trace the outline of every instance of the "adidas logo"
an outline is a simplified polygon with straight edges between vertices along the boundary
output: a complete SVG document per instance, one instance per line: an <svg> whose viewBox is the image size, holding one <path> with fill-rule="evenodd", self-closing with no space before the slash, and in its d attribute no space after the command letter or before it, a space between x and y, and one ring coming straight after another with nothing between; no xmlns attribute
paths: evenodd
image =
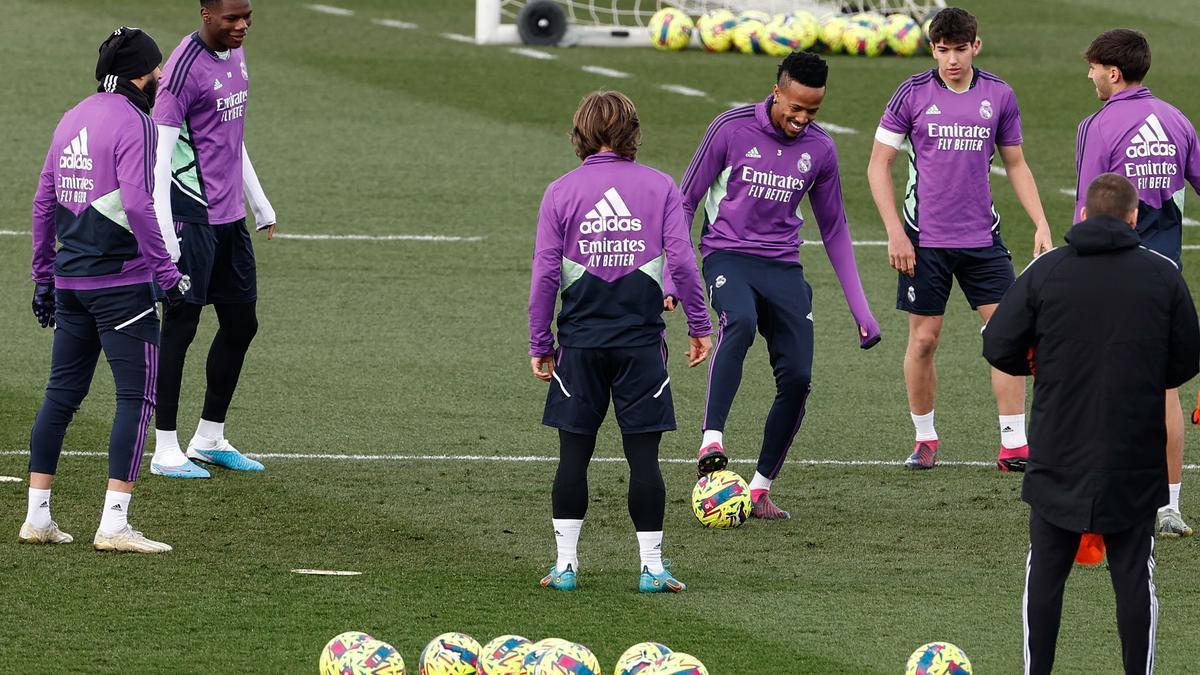
<svg viewBox="0 0 1200 675"><path fill-rule="evenodd" d="M1012 427L1010 426L1006 426L1001 430L1003 434L1004 433L1009 433L1014 431Z"/></svg>
<svg viewBox="0 0 1200 675"><path fill-rule="evenodd" d="M47 500L43 500L39 506L39 508L48 508L49 506L49 501Z"/></svg>
<svg viewBox="0 0 1200 675"><path fill-rule="evenodd" d="M605 191L603 198L595 204L595 208L587 213L584 221L580 223L579 230L581 234L599 234L608 231L635 232L642 230L642 221L638 218L634 218L622 198L614 187Z"/></svg>
<svg viewBox="0 0 1200 675"><path fill-rule="evenodd" d="M223 88L223 86L220 80L215 78L213 88L214 91L219 90Z"/></svg>
<svg viewBox="0 0 1200 675"><path fill-rule="evenodd" d="M806 319L810 321L810 322L813 321L813 313L811 312L809 312L806 317Z"/></svg>
<svg viewBox="0 0 1200 675"><path fill-rule="evenodd" d="M924 114L929 115L940 115L941 113L940 109L934 104L927 108Z"/></svg>
<svg viewBox="0 0 1200 675"><path fill-rule="evenodd" d="M1177 153L1177 146L1171 143L1156 114L1150 114L1135 136L1131 139L1125 153L1127 157L1133 159L1149 157L1175 157Z"/></svg>
<svg viewBox="0 0 1200 675"><path fill-rule="evenodd" d="M761 158L761 155L757 147L753 147L748 151L746 152L745 157L748 158Z"/></svg>
<svg viewBox="0 0 1200 675"><path fill-rule="evenodd" d="M123 511L121 504L114 504L114 506L109 510L116 511Z"/></svg>
<svg viewBox="0 0 1200 675"><path fill-rule="evenodd" d="M65 169L88 170L93 170L93 161L88 154L88 130L84 126L68 146L64 147L59 162L59 168Z"/></svg>
<svg viewBox="0 0 1200 675"><path fill-rule="evenodd" d="M563 536L563 535L560 531L556 530L555 529L554 534L557 537Z"/></svg>

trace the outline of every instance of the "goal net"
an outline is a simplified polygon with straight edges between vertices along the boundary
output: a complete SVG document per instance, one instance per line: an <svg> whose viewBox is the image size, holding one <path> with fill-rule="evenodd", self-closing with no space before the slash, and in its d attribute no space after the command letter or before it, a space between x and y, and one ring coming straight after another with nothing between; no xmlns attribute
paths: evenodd
<svg viewBox="0 0 1200 675"><path fill-rule="evenodd" d="M676 7L695 17L713 9L728 9L732 11L758 10L774 14L806 9L818 16L826 13L871 11L883 14L902 12L920 18L931 11L945 6L944 0L552 0L476 0L476 42L480 44L518 44L523 42L517 23L524 10L540 10L536 18L550 34L555 34L554 27L545 25L562 17L565 21L566 34L556 40L545 40L542 44L605 46L650 46L643 30L655 12L664 7ZM529 15L536 12L525 12L525 21L534 21Z"/></svg>

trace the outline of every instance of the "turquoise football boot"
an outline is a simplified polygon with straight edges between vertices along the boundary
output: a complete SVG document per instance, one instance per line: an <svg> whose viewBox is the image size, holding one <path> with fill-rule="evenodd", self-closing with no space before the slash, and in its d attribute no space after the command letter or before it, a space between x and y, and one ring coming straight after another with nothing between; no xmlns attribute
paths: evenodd
<svg viewBox="0 0 1200 675"><path fill-rule="evenodd" d="M686 585L671 574L668 568L669 562L664 564L664 570L659 573L651 573L648 568L644 566L639 580L639 593L656 593L669 592L678 593L686 590Z"/></svg>
<svg viewBox="0 0 1200 675"><path fill-rule="evenodd" d="M260 472L264 471L264 465L258 461L248 458L231 445L227 440L223 439L213 449L206 449L195 446L193 438L193 444L190 443L185 455L191 460L232 470L239 471Z"/></svg>
<svg viewBox="0 0 1200 675"><path fill-rule="evenodd" d="M551 568L548 575L541 579L540 584L543 588L548 588L565 591L574 591L577 587L577 575L569 563L564 570L560 572L555 566Z"/></svg>

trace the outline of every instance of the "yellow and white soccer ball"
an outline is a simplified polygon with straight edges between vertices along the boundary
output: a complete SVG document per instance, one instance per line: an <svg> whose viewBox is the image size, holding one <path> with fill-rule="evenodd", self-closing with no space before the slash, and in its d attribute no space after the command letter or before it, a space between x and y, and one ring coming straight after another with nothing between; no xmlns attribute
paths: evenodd
<svg viewBox="0 0 1200 675"><path fill-rule="evenodd" d="M319 658L319 670L321 675L340 675L342 666L342 659L348 653L364 643L374 639L368 634L356 631L346 631L332 638L323 648Z"/></svg>
<svg viewBox="0 0 1200 675"><path fill-rule="evenodd" d="M707 669L698 658L682 652L673 652L664 659L655 665L642 671L638 675L709 675Z"/></svg>
<svg viewBox="0 0 1200 675"><path fill-rule="evenodd" d="M699 521L706 527L721 529L737 527L744 523L749 515L751 506L750 490L746 482L735 472L727 470L720 470L701 477L694 487L692 493L692 503L693 511Z"/></svg>
<svg viewBox="0 0 1200 675"><path fill-rule="evenodd" d="M699 17L696 22L696 28L701 43L705 50L712 52L721 52L730 50L733 43L733 32L738 23L738 17L728 9L711 10Z"/></svg>
<svg viewBox="0 0 1200 675"><path fill-rule="evenodd" d="M376 640L367 640L345 654L342 659L338 675L406 675L406 669L404 661L400 654L392 645Z"/></svg>
<svg viewBox="0 0 1200 675"><path fill-rule="evenodd" d="M556 647L574 644L569 641L559 638L550 637L533 643L525 655L522 662L522 675L533 675L537 665L538 660L547 652Z"/></svg>
<svg viewBox="0 0 1200 675"><path fill-rule="evenodd" d="M684 11L671 7L666 7L655 13L651 18L648 25L649 34L652 42L656 49L667 51L675 51L685 49L690 42L694 24L691 18Z"/></svg>
<svg viewBox="0 0 1200 675"><path fill-rule="evenodd" d="M868 26L872 26L878 29L883 27L886 23L886 19L881 15L874 12L859 12L850 17L851 23L857 23Z"/></svg>
<svg viewBox="0 0 1200 675"><path fill-rule="evenodd" d="M932 45L931 45L929 33L934 14L930 14L921 24L922 38L922 44L925 49L932 52Z"/></svg>
<svg viewBox="0 0 1200 675"><path fill-rule="evenodd" d="M614 675L639 675L666 658L673 652L663 644L655 642L643 642L634 645L627 649L619 658L614 668Z"/></svg>
<svg viewBox="0 0 1200 675"><path fill-rule="evenodd" d="M794 25L793 31L798 41L800 50L808 50L814 48L819 41L821 28L820 23L812 13L802 10L796 10L789 15Z"/></svg>
<svg viewBox="0 0 1200 675"><path fill-rule="evenodd" d="M843 35L850 22L841 14L829 14L822 18L820 22L819 42L824 50L834 54L844 52Z"/></svg>
<svg viewBox="0 0 1200 675"><path fill-rule="evenodd" d="M846 53L861 56L874 57L882 54L886 45L886 37L878 27L866 22L852 21L847 27L843 34L843 47Z"/></svg>
<svg viewBox="0 0 1200 675"><path fill-rule="evenodd" d="M796 27L790 16L781 14L772 19L772 21L764 26L762 38L762 51L771 56L786 56L799 48L799 42L796 35Z"/></svg>
<svg viewBox="0 0 1200 675"><path fill-rule="evenodd" d="M947 642L934 642L923 645L910 656L906 666L906 675L971 675L972 667L968 658L957 646Z"/></svg>
<svg viewBox="0 0 1200 675"><path fill-rule="evenodd" d="M479 656L477 667L479 675L523 675L523 660L532 647L532 642L523 637L515 635L502 635L492 640L482 647Z"/></svg>
<svg viewBox="0 0 1200 675"><path fill-rule="evenodd" d="M422 651L419 661L419 675L476 675L481 645L472 637L464 633L456 632L448 632L440 635L431 640Z"/></svg>
<svg viewBox="0 0 1200 675"><path fill-rule="evenodd" d="M761 54L766 53L764 43L766 32L766 25L771 21L762 21L757 18L744 18L744 14L758 14L756 13L748 12L743 14L733 32L733 43L739 52L746 54Z"/></svg>
<svg viewBox="0 0 1200 675"><path fill-rule="evenodd" d="M902 56L912 56L920 50L923 39L923 34L921 29L912 18L904 14L893 14L887 21L884 27L884 32L888 47L893 53Z"/></svg>
<svg viewBox="0 0 1200 675"><path fill-rule="evenodd" d="M533 675L600 675L600 666L596 657L586 646L575 643L554 645L537 660Z"/></svg>

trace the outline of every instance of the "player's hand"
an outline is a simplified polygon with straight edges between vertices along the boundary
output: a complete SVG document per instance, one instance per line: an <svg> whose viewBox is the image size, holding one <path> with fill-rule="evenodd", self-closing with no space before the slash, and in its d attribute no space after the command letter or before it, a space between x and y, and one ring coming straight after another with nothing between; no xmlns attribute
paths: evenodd
<svg viewBox="0 0 1200 675"><path fill-rule="evenodd" d="M1035 232L1033 250L1033 257L1037 257L1046 252L1054 248L1052 234L1048 226L1040 226Z"/></svg>
<svg viewBox="0 0 1200 675"><path fill-rule="evenodd" d="M55 323L54 313L55 309L55 287L53 283L36 283L32 305L32 311L42 328L54 327Z"/></svg>
<svg viewBox="0 0 1200 675"><path fill-rule="evenodd" d="M539 380L546 382L550 382L555 366L554 355L546 355L544 356L535 356L530 358L530 363L533 374L533 376Z"/></svg>
<svg viewBox="0 0 1200 675"><path fill-rule="evenodd" d="M915 250L911 241L906 235L902 234L898 236L888 236L888 253L890 266L899 272L911 277L914 276L915 266Z"/></svg>
<svg viewBox="0 0 1200 675"><path fill-rule="evenodd" d="M669 311L674 311L677 305L677 300L676 296L672 295L665 295L663 303L664 311L671 312Z"/></svg>
<svg viewBox="0 0 1200 675"><path fill-rule="evenodd" d="M878 344L881 340L881 330L877 322L872 317L867 323L859 325L860 348L866 350L871 348Z"/></svg>
<svg viewBox="0 0 1200 675"><path fill-rule="evenodd" d="M184 303L185 295L191 286L191 281L189 275L183 275L181 279L176 286L166 291L163 302L166 309L177 309Z"/></svg>
<svg viewBox="0 0 1200 675"><path fill-rule="evenodd" d="M697 366L706 359L712 347L711 335L701 337L689 337L689 348L687 354L689 368Z"/></svg>
<svg viewBox="0 0 1200 675"><path fill-rule="evenodd" d="M272 240L276 232L277 224L273 223L267 227L267 239L268 241Z"/></svg>

